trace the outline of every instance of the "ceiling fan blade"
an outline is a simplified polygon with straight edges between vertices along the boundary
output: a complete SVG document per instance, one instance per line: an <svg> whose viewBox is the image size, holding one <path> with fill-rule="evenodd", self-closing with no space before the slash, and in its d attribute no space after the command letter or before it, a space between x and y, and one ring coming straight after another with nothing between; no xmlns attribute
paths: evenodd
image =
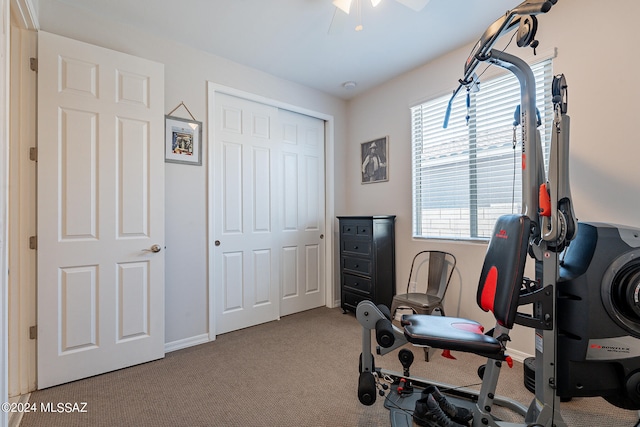
<svg viewBox="0 0 640 427"><path fill-rule="evenodd" d="M340 9L347 14L351 13L350 12L350 8L352 3L352 0L333 0L333 5Z"/></svg>
<svg viewBox="0 0 640 427"><path fill-rule="evenodd" d="M347 26L349 16L340 9L336 8L330 25L328 31L328 35L338 35L342 34Z"/></svg>
<svg viewBox="0 0 640 427"><path fill-rule="evenodd" d="M430 0L395 0L398 2L416 11L420 11L428 4Z"/></svg>

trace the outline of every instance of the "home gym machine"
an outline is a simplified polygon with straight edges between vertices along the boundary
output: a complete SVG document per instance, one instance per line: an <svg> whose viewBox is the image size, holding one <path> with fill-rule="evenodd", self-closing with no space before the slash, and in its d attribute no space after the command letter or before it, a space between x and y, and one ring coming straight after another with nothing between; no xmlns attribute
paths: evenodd
<svg viewBox="0 0 640 427"><path fill-rule="evenodd" d="M514 73L522 90L519 114L522 136L522 214L504 215L497 220L486 254L477 293L477 302L481 309L492 312L496 320L495 327L485 334L481 324L468 319L425 315L403 315L400 327L393 325L388 307L363 300L357 307L356 316L363 328L358 397L363 405L374 405L377 394L386 395L385 406L390 412L391 426L413 426L413 414L427 390L440 389L456 407L465 409L469 417L457 422L432 420L423 425L435 426L464 425L502 427L566 427L560 411L560 400L575 397L601 396L613 405L626 409L640 410L640 229L600 223L578 223L573 211L569 181L569 117L567 113L567 82L563 75L555 76L552 86L554 116L547 178L544 170L541 139L537 130L534 75L527 63L515 56L493 48L498 39L514 30L518 46L536 48L537 16L548 12L558 1L527 0L507 12L485 31L465 63L464 75L452 98L463 88L470 90L478 84L475 71L481 63L496 65ZM400 349L398 356L403 367L402 374L377 368L371 349L373 330L377 341L376 354L382 356L407 344L473 353L488 358L478 372L483 380L479 391L412 377L409 370L414 354L407 348ZM535 329L535 397L528 407L508 398L495 395L502 363L513 364L506 347L514 323ZM500 421L492 412L493 405L505 407L522 416L525 424ZM528 256L535 261L535 280L524 278L524 267ZM517 311L522 306L532 306L530 315ZM382 382L383 377L393 385L387 394ZM446 128L451 101L445 119Z"/></svg>

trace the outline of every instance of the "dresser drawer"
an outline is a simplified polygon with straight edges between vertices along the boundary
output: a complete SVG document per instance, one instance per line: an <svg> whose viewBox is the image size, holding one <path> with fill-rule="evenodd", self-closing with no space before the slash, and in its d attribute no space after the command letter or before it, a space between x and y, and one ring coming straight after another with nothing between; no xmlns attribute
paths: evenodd
<svg viewBox="0 0 640 427"><path fill-rule="evenodd" d="M342 256L342 269L348 272L352 272L369 276L371 276L372 271L371 268L371 261L367 259L358 258L346 256Z"/></svg>
<svg viewBox="0 0 640 427"><path fill-rule="evenodd" d="M369 256L371 254L372 246L372 242L367 240L350 239L344 238L341 242L341 248L342 252L365 256Z"/></svg>
<svg viewBox="0 0 640 427"><path fill-rule="evenodd" d="M366 221L360 221L356 222L354 221L352 222L348 222L341 225L341 235L346 237L350 236L367 237L372 237L372 226L370 222Z"/></svg>
<svg viewBox="0 0 640 427"><path fill-rule="evenodd" d="M347 274L342 274L342 284L344 289L349 291L363 293L361 294L371 295L372 292L371 281L370 279L358 276Z"/></svg>
<svg viewBox="0 0 640 427"><path fill-rule="evenodd" d="M367 223L368 224L363 224L357 225L356 230L356 235L358 236L367 237L371 237L372 235L372 225Z"/></svg>
<svg viewBox="0 0 640 427"><path fill-rule="evenodd" d="M361 295L348 292L342 292L342 305L344 309L349 309L355 312L358 304L364 300L371 300L368 297Z"/></svg>

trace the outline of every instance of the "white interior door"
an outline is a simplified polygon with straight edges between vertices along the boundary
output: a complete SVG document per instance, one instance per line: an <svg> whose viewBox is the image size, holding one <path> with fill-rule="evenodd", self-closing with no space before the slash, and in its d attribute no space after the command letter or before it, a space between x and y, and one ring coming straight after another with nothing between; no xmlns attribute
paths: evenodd
<svg viewBox="0 0 640 427"><path fill-rule="evenodd" d="M219 334L273 320L285 315L320 306L325 304L324 185L324 121L233 96L216 92L214 104L214 189L214 218L213 277L215 316L215 332Z"/></svg>
<svg viewBox="0 0 640 427"><path fill-rule="evenodd" d="M38 308L38 388L43 388L164 357L164 236L164 72L163 65L40 31L39 36L38 110Z"/></svg>
<svg viewBox="0 0 640 427"><path fill-rule="evenodd" d="M282 207L281 247L282 268L280 315L286 315L325 305L324 277L325 273L325 245L324 234L325 212L324 161L324 121L319 119L285 110L279 110L279 121L282 129L281 172L282 189L280 203Z"/></svg>
<svg viewBox="0 0 640 427"><path fill-rule="evenodd" d="M213 195L215 202L214 280L215 296L216 333L220 334L277 319L279 315L279 254L275 243L279 238L277 230L279 214L276 194L278 186L275 182L280 141L276 108L216 92L215 99L215 126L214 169L215 173Z"/></svg>

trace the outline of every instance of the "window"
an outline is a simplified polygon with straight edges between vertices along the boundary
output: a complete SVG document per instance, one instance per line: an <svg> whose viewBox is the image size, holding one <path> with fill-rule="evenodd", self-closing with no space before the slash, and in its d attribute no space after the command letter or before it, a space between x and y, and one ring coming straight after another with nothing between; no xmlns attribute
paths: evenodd
<svg viewBox="0 0 640 427"><path fill-rule="evenodd" d="M521 211L521 130L519 126L515 134L518 142L514 145L514 113L520 102L520 89L517 79L511 73L480 84L480 91L471 93L467 120L466 94L461 92L454 102L448 128L443 130L444 116L450 96L445 96L411 108L412 137L413 237L468 239L488 239L496 219L501 215ZM550 59L532 66L536 82L536 96L542 124L538 129L542 139L544 156L547 163L553 113L551 98L552 68Z"/></svg>

